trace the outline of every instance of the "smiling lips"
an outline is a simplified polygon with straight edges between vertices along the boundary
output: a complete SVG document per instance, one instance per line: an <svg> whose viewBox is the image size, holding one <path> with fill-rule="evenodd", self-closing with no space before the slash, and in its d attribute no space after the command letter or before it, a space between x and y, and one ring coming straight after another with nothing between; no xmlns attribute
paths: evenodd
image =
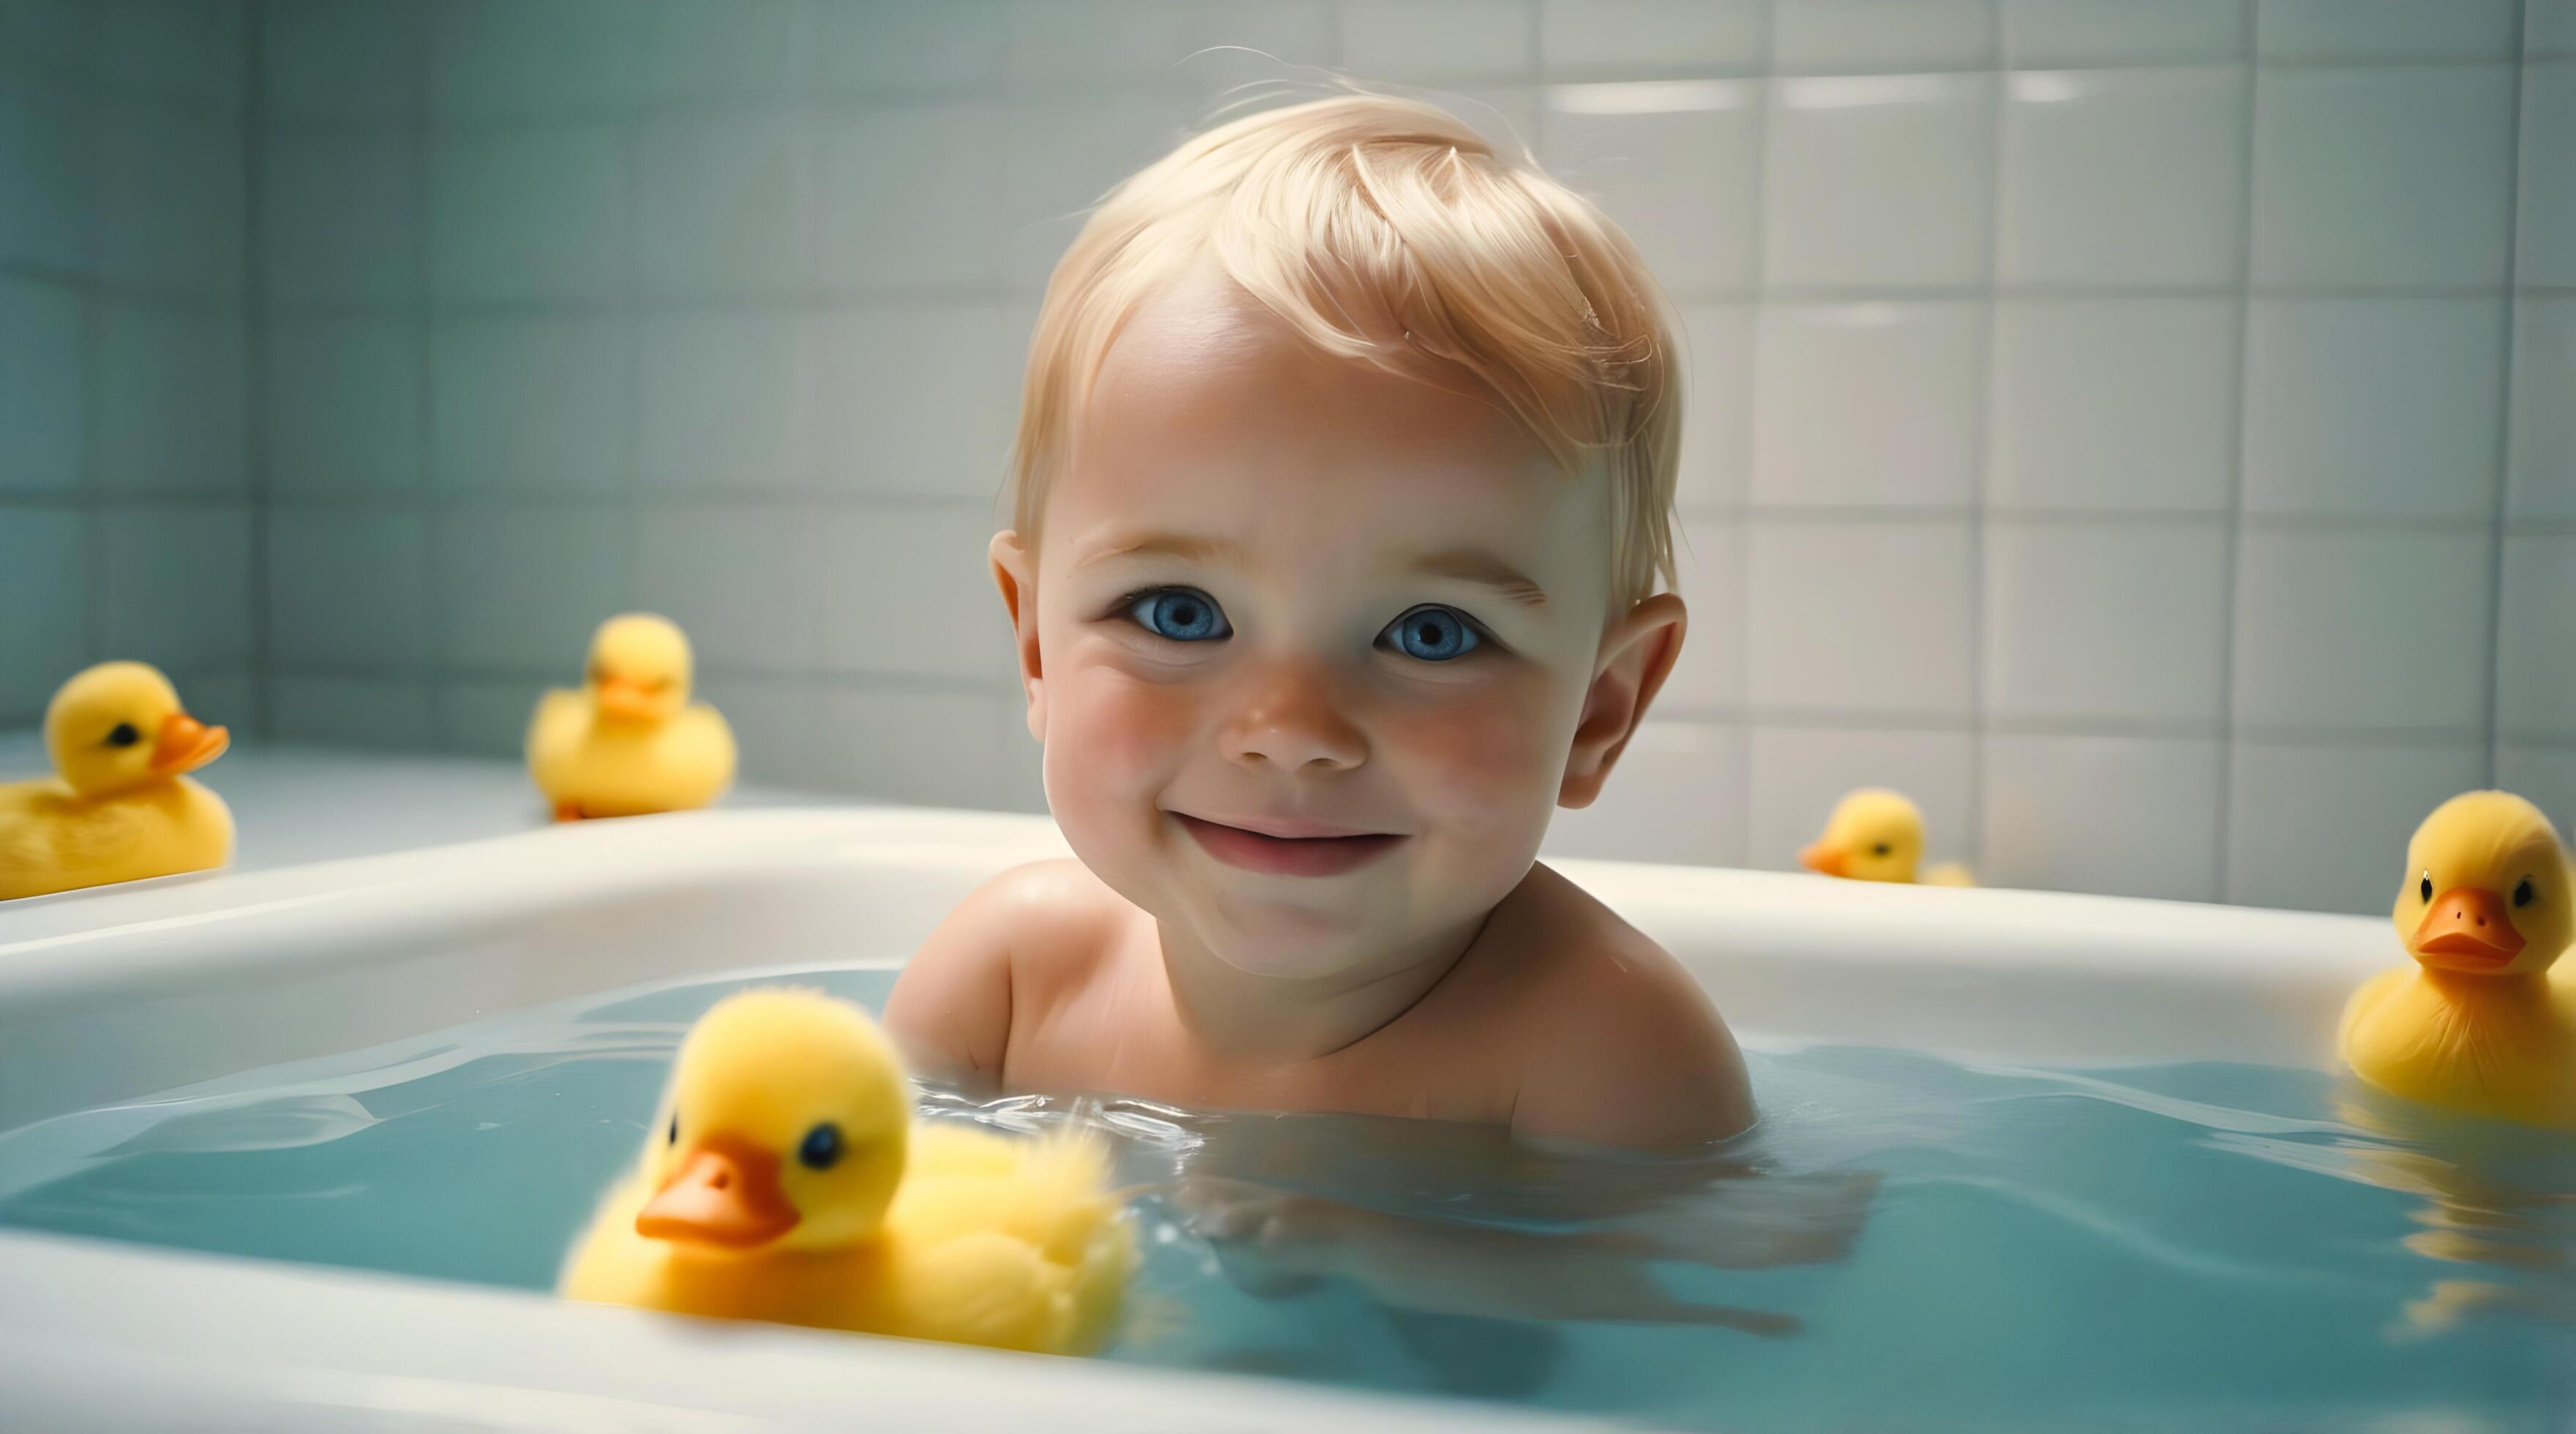
<svg viewBox="0 0 2576 1434"><path fill-rule="evenodd" d="M1174 816L1206 852L1227 865L1264 874L1299 876L1331 876L1351 871L1388 853L1407 839L1401 834L1362 832L1312 822L1260 821L1260 828L1219 822L1175 812Z"/></svg>

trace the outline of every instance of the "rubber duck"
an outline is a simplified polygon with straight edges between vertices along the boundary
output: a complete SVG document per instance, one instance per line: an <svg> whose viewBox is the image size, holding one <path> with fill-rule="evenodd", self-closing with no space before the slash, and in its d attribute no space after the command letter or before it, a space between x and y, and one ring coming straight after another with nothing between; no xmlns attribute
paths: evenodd
<svg viewBox="0 0 2576 1434"><path fill-rule="evenodd" d="M652 614L625 614L602 623L592 641L584 685L580 690L550 689L536 708L527 737L527 758L535 784L553 804L556 820L645 814L701 808L713 802L731 782L737 761L734 739L723 717L708 704L690 702L693 655L685 634L669 620Z"/></svg>
<svg viewBox="0 0 2576 1434"><path fill-rule="evenodd" d="M2532 803L2509 793L2479 790L2451 798L2426 818L2409 843L2405 877L2391 919L2412 962L2370 979L2347 1002L2338 1035L2342 1057L2365 1082L2408 1100L2537 1125L2576 1129L2576 984L2552 977L2550 969L2575 936L2567 859L2552 824Z"/></svg>
<svg viewBox="0 0 2576 1434"><path fill-rule="evenodd" d="M221 797L185 775L216 759L228 746L227 729L203 724L185 712L171 684L159 670L141 662L117 661L93 666L70 679L51 699L43 729L56 777L0 785L0 900L214 868L229 862L234 843L234 821Z"/></svg>
<svg viewBox="0 0 2576 1434"><path fill-rule="evenodd" d="M1963 887L1975 885L1968 867L1953 863L1937 864L1927 870L1920 869L1926 831L1919 807L1904 795L1884 788L1864 788L1849 793L1835 807L1820 838L1800 852L1798 859L1807 869L1830 876L1869 881Z"/></svg>
<svg viewBox="0 0 2576 1434"><path fill-rule="evenodd" d="M569 1298L706 1316L752 1319L1049 1353L1090 1352L1112 1333L1136 1256L1118 1196L1109 1190L1107 1150L1089 1133L1019 1141L954 1121L916 1122L909 1086L892 1046L862 1009L812 990L754 987L712 1007L685 1039L638 1168L609 1191L565 1262L558 1287Z"/></svg>

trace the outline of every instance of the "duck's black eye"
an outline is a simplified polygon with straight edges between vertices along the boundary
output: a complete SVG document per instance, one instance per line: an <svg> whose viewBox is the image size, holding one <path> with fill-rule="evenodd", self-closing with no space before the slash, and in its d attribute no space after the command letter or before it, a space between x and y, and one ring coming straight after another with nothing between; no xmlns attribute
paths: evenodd
<svg viewBox="0 0 2576 1434"><path fill-rule="evenodd" d="M106 745L119 748L130 747L137 744L142 738L139 732L131 723L120 723L109 732L105 740Z"/></svg>
<svg viewBox="0 0 2576 1434"><path fill-rule="evenodd" d="M1890 843L1881 842L1874 845L1872 849L1873 854L1882 857L1890 855L1892 848Z"/></svg>
<svg viewBox="0 0 2576 1434"><path fill-rule="evenodd" d="M679 1120L675 1111L669 1125L667 1139L669 1144L676 1146L679 1130Z"/></svg>
<svg viewBox="0 0 2576 1434"><path fill-rule="evenodd" d="M2536 894L2529 878L2524 878L2515 887L2512 894L2512 905L2518 908L2529 905Z"/></svg>
<svg viewBox="0 0 2576 1434"><path fill-rule="evenodd" d="M2420 881L2419 888L2420 899L2428 903L2432 901L2434 894L2433 884L2428 871L2423 874Z"/></svg>
<svg viewBox="0 0 2576 1434"><path fill-rule="evenodd" d="M813 1127L807 1134L799 1148L798 1157L801 1163L811 1169L824 1170L836 1163L843 1153L843 1138L837 1125L827 1122Z"/></svg>

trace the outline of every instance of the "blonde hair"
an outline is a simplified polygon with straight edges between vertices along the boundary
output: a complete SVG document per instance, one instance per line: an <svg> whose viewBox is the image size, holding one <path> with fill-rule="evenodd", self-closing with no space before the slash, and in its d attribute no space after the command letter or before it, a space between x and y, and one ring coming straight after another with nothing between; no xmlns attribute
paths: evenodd
<svg viewBox="0 0 2576 1434"><path fill-rule="evenodd" d="M1527 162L1509 161L1464 121L1425 103L1358 93L1250 115L1197 136L1120 185L1100 204L1052 274L1033 339L1010 480L1014 527L1034 535L1045 490L1069 452L1072 425L1117 333L1145 299L1197 265L1213 261L1234 283L1326 352L1455 387L1461 373L1497 398L1569 472L1600 466L1610 479L1613 591L1631 603L1674 581L1671 516L1680 430L1668 329L1653 282L1630 241L1602 213Z"/></svg>

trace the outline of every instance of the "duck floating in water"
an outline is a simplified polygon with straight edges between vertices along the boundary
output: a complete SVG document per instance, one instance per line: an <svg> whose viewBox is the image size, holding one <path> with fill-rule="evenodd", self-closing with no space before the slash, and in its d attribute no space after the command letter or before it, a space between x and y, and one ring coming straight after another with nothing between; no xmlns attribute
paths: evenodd
<svg viewBox="0 0 2576 1434"><path fill-rule="evenodd" d="M557 820L656 813L707 807L725 790L734 775L737 749L729 727L713 706L690 702L693 657L687 637L670 620L650 614L627 614L607 620L594 635L583 689L548 691L534 713L527 738L527 758L535 784L553 804Z"/></svg>
<svg viewBox="0 0 2576 1434"><path fill-rule="evenodd" d="M76 675L57 692L47 711L44 732L57 777L0 785L0 900L214 868L230 861L235 826L227 806L217 794L185 775L216 759L229 745L226 728L206 726L187 714L166 676L146 663L121 661L96 665Z"/></svg>
<svg viewBox="0 0 2576 1434"><path fill-rule="evenodd" d="M561 1271L560 1292L571 1298L699 1315L771 1321L1051 1353L1086 1353L1105 1342L1116 1323L1135 1256L1119 1198L1109 1190L1107 1150L1088 1134L1019 1141L955 1122L916 1123L908 1083L888 1040L860 1008L814 991L764 987L736 994L709 1010L685 1040L639 1168L609 1192Z"/></svg>
<svg viewBox="0 0 2576 1434"><path fill-rule="evenodd" d="M1919 807L1902 794L1882 788L1863 788L1846 795L1835 807L1820 838L1799 853L1800 864L1820 874L1857 880L1962 887L1975 885L1968 867L1953 863L1938 864L1925 871L1920 867L1925 841L1925 827Z"/></svg>
<svg viewBox="0 0 2576 1434"><path fill-rule="evenodd" d="M2576 985L2550 970L2576 934L2571 917L2568 860L2551 822L2527 800L2496 790L2454 796L2429 815L2409 842L2406 875L2391 915L2412 964L2374 976L2351 997L2342 1016L2338 1048L2362 1080L2404 1098L2480 1115L2551 1127L2576 1128Z"/></svg>

